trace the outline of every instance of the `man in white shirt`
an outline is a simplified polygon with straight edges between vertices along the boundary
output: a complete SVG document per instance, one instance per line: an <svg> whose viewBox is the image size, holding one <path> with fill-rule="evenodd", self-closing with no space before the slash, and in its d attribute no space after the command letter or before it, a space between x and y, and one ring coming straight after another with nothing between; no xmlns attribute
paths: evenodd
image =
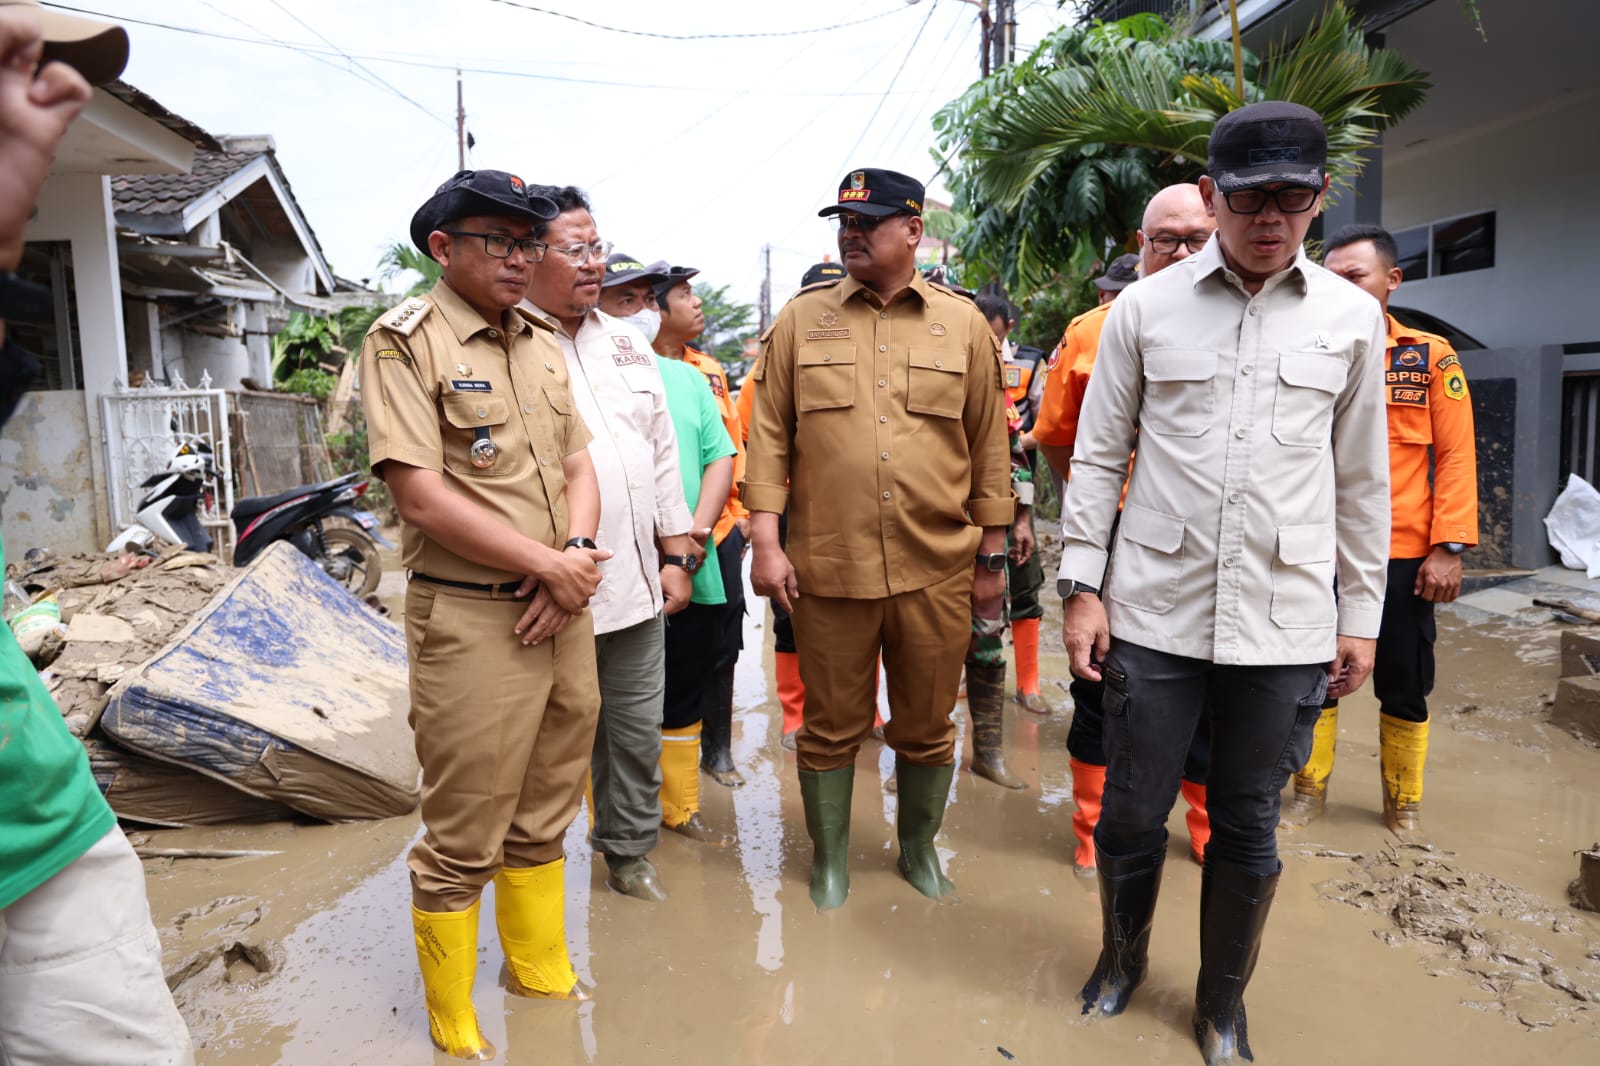
<svg viewBox="0 0 1600 1066"><path fill-rule="evenodd" d="M1217 121L1200 190L1219 229L1201 251L1125 290L1108 312L1083 406L1063 511L1064 638L1075 674L1105 683L1106 787L1095 838L1104 930L1102 954L1082 993L1084 1014L1118 1015L1145 974L1150 931L1166 844L1165 823L1202 708L1212 713L1208 797L1212 834L1205 854L1201 901L1201 962L1193 1024L1207 1066L1250 1059L1243 1000L1281 868L1275 843L1281 788L1306 758L1324 697L1355 691L1371 669L1383 605L1389 534L1388 464L1382 370L1387 334L1376 300L1307 260L1301 246L1325 190L1326 134L1318 114L1297 104L1267 102L1240 108ZM1129 486L1108 574L1106 549L1125 478ZM1127 470L1137 436L1138 462Z"/></svg>
<svg viewBox="0 0 1600 1066"><path fill-rule="evenodd" d="M699 565L679 471L677 445L664 388L647 340L634 326L597 310L609 244L600 240L586 198L577 188L550 186L532 190L555 201L561 214L536 226L534 236L547 245L531 273L526 305L558 326L557 337L566 359L574 402L593 435L589 450L600 486L601 520L596 540L614 553L601 567L602 584L590 603L596 631L596 654L602 704L591 763L593 792L592 845L607 859L609 887L638 899L660 901L667 895L649 858L661 826L660 767L665 652L663 619L689 603L692 573Z"/></svg>

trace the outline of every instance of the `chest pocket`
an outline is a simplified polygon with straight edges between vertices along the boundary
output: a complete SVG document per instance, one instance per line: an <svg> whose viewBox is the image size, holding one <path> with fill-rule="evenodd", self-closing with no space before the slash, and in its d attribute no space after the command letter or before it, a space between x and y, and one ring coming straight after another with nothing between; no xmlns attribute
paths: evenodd
<svg viewBox="0 0 1600 1066"><path fill-rule="evenodd" d="M446 391L442 397L443 413L449 428L444 433L444 463L450 471L463 477L478 478L504 477L516 473L526 458L527 447L516 439L510 421L510 405L505 397L489 394ZM481 469L471 463L471 449L474 442L485 434L498 446L499 451L493 464Z"/></svg>
<svg viewBox="0 0 1600 1066"><path fill-rule="evenodd" d="M855 401L856 352L853 344L803 345L797 349L797 366L796 409L801 412L850 407Z"/></svg>
<svg viewBox="0 0 1600 1066"><path fill-rule="evenodd" d="M1213 349L1150 348L1144 354L1145 387L1140 416L1140 428L1160 435L1190 437L1202 436L1212 425L1215 397L1215 381L1218 357Z"/></svg>
<svg viewBox="0 0 1600 1066"><path fill-rule="evenodd" d="M967 360L965 351L911 348L908 353L909 363L906 407L911 412L948 418L960 418L964 406Z"/></svg>
<svg viewBox="0 0 1600 1066"><path fill-rule="evenodd" d="M1307 353L1281 353L1279 361L1278 381L1273 410L1273 435L1280 444L1298 447L1318 447L1330 445L1333 409L1337 395L1346 383L1347 368L1343 360L1335 356Z"/></svg>

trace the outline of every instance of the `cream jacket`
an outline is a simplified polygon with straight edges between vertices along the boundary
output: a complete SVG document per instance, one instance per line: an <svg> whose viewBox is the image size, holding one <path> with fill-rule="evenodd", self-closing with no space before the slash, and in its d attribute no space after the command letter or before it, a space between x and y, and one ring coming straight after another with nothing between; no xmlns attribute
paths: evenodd
<svg viewBox="0 0 1600 1066"><path fill-rule="evenodd" d="M1101 584L1113 637L1154 649L1222 664L1283 665L1331 661L1338 634L1376 638L1384 599L1390 520L1383 367L1387 330L1373 297L1309 261L1303 251L1252 298L1227 267L1215 236L1201 252L1124 290L1107 317L1081 416L1064 507L1061 578ZM1135 442L1138 448L1108 575L1106 548Z"/></svg>

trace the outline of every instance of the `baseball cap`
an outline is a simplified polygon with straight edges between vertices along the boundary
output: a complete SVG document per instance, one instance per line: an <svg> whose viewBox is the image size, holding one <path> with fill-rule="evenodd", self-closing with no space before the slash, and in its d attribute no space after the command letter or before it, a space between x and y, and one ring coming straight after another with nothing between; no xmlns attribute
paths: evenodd
<svg viewBox="0 0 1600 1066"><path fill-rule="evenodd" d="M846 271L840 263L829 261L823 261L808 268L803 275L800 283L802 288L824 281L843 279L846 275Z"/></svg>
<svg viewBox="0 0 1600 1066"><path fill-rule="evenodd" d="M1283 101L1265 101L1240 108L1218 119L1209 138L1207 171L1221 191L1230 192L1259 185L1281 182L1321 188L1327 154L1327 134L1319 114L1308 107Z"/></svg>
<svg viewBox="0 0 1600 1066"><path fill-rule="evenodd" d="M920 216L925 193L923 184L904 174L892 171L872 168L863 168L848 173L840 183L837 203L824 208L817 213L823 217L847 211L869 216L882 217L903 213Z"/></svg>
<svg viewBox="0 0 1600 1066"><path fill-rule="evenodd" d="M1108 292L1121 290L1139 279L1138 268L1140 260L1138 254L1126 253L1115 258L1108 265L1103 275L1095 279L1094 284L1099 290Z"/></svg>
<svg viewBox="0 0 1600 1066"><path fill-rule="evenodd" d="M73 67L91 84L102 84L116 79L125 68L129 54L129 40L124 28L116 24L40 8L37 0L0 0L0 7L11 6L34 8L40 24L44 46L41 62L62 61Z"/></svg>
<svg viewBox="0 0 1600 1066"><path fill-rule="evenodd" d="M410 236L415 246L431 257L427 242L430 233L449 220L478 215L500 216L542 221L555 218L559 213L559 206L546 196L529 193L526 183L517 175L497 170L462 170L437 188L434 194L418 208L410 223Z"/></svg>
<svg viewBox="0 0 1600 1066"><path fill-rule="evenodd" d="M664 268L657 273L652 285L652 290L665 311L665 298L667 293L680 282L685 282L698 275L699 271L695 268L679 266L668 266L663 262L659 265Z"/></svg>
<svg viewBox="0 0 1600 1066"><path fill-rule="evenodd" d="M609 256L606 261L606 272L602 283L602 289L633 281L642 280L654 283L667 276L670 269L665 260L657 260L647 265L631 256L618 252Z"/></svg>

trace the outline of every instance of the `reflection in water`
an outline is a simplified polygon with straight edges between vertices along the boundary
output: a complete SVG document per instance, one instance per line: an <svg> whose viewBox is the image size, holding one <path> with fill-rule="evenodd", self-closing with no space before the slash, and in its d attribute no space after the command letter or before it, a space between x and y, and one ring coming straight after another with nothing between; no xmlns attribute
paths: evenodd
<svg viewBox="0 0 1600 1066"><path fill-rule="evenodd" d="M592 989L597 986L592 967L593 955L590 925L593 852L587 841L591 819L586 799L567 831L564 846L566 861L566 931L571 961L581 983ZM594 1029L594 1000L579 1004L577 1011L582 1044L587 1061L594 1062L597 1055L597 1042Z"/></svg>
<svg viewBox="0 0 1600 1066"><path fill-rule="evenodd" d="M763 623L767 616L766 601L751 594L746 575L746 595L750 608L744 620L744 650L736 667L733 756L747 783L733 792L739 860L754 910L761 918L756 940L756 963L765 971L774 972L784 964L782 906L777 897L781 886L784 830L780 775L786 770L781 756L775 761L770 753L783 753L778 744L782 713L763 706L776 699L768 684L766 665L770 652L764 640Z"/></svg>

